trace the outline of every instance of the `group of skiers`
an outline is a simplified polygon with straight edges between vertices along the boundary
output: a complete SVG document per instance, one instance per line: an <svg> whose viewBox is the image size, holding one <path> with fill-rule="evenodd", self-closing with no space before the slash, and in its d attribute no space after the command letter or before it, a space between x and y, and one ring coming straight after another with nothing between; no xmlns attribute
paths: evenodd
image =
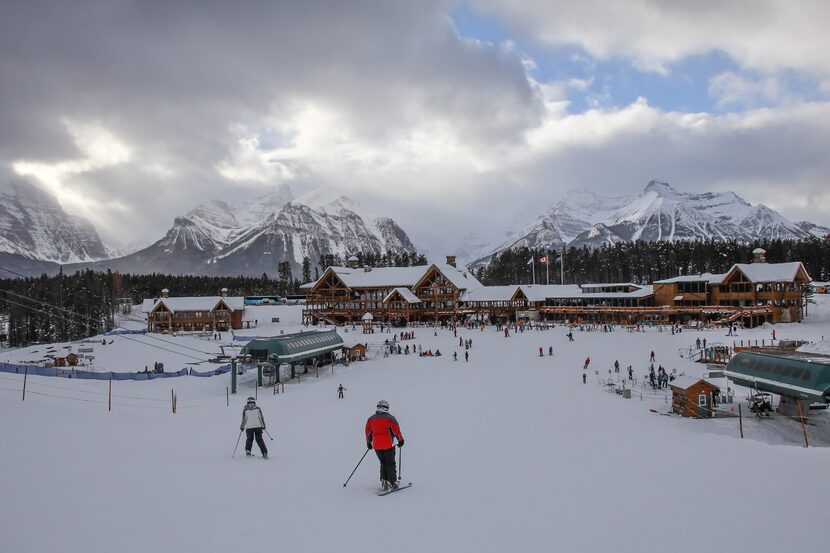
<svg viewBox="0 0 830 553"><path fill-rule="evenodd" d="M384 491L397 489L399 485L395 455L395 439L399 448L404 447L404 439L398 421L389 411L389 403L383 399L377 403L375 414L369 417L365 426L365 436L367 449L374 449L380 463L380 473L381 487ZM252 445L256 442L264 459L268 459L268 451L263 436L263 432L267 432L264 417L261 410L257 405L255 397L248 397L243 411L240 432L246 431L245 456L252 456ZM338 387L338 398L343 398L346 389L341 383Z"/></svg>

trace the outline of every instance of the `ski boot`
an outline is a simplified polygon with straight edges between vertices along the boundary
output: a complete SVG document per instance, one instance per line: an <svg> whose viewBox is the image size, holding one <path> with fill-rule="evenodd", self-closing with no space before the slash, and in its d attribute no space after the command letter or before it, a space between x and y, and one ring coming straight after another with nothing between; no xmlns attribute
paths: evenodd
<svg viewBox="0 0 830 553"><path fill-rule="evenodd" d="M381 488L383 491L387 491L391 487L391 483L389 481L385 480L381 480Z"/></svg>
<svg viewBox="0 0 830 553"><path fill-rule="evenodd" d="M389 483L389 488L390 490L394 490L398 488L399 487L399 483L398 481L394 481Z"/></svg>
<svg viewBox="0 0 830 553"><path fill-rule="evenodd" d="M246 457L251 457L252 455L251 451L250 450L246 450Z"/></svg>
<svg viewBox="0 0 830 553"><path fill-rule="evenodd" d="M268 453L266 452L262 454L263 459L268 459Z"/></svg>

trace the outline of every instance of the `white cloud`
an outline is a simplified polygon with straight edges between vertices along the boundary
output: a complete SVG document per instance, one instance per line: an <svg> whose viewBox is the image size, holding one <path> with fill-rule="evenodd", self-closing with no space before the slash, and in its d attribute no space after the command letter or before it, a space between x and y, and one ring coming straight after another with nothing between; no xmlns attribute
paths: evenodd
<svg viewBox="0 0 830 553"><path fill-rule="evenodd" d="M826 28L830 15L830 3L823 0L743 0L733 1L705 0L696 2L640 0L609 1L603 0L473 0L473 4L483 11L510 22L523 33L545 43L556 45L578 45L592 56L602 59L620 57L630 59L635 67L664 74L670 71L670 64L687 56L718 51L725 52L745 68L768 72L784 69L793 69L825 77L830 76L830 35Z"/></svg>
<svg viewBox="0 0 830 553"><path fill-rule="evenodd" d="M726 71L714 76L710 80L708 90L709 95L717 99L718 105L722 107L738 105L748 107L756 106L760 101L771 102L780 102L785 94L782 85L777 77L771 76L754 79L747 78L730 71Z"/></svg>

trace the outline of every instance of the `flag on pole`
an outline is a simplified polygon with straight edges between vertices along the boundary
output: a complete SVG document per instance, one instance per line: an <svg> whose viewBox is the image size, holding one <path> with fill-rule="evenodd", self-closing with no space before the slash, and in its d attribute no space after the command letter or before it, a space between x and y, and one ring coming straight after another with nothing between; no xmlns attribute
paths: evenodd
<svg viewBox="0 0 830 553"><path fill-rule="evenodd" d="M526 265L532 265L534 263L534 259L532 256L528 261Z"/></svg>
<svg viewBox="0 0 830 553"><path fill-rule="evenodd" d="M547 255L540 258L540 263L548 263L548 257Z"/></svg>

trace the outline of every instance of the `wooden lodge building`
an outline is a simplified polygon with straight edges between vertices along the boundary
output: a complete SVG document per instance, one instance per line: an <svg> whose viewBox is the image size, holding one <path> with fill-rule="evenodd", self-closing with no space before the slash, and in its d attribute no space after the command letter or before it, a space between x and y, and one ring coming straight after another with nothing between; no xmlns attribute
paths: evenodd
<svg viewBox="0 0 830 553"><path fill-rule="evenodd" d="M448 255L447 263L408 267L360 268L356 257L349 258L349 267L328 267L317 281L304 285L303 289L307 291L303 321L310 323L324 321L329 323L360 322L368 312L374 321L401 324L418 321L456 319L462 314L461 299L466 292L483 287L480 282L464 267L456 267L455 258Z"/></svg>
<svg viewBox="0 0 830 553"><path fill-rule="evenodd" d="M803 289L811 280L802 263L796 262L770 264L765 261L765 250L755 249L753 264L735 264L727 273L715 274L688 275L654 282L655 303L659 305L674 307L696 308L705 310L720 309L729 313L728 318L735 322L740 320L747 326L753 327L764 322L795 322L803 319Z"/></svg>
<svg viewBox="0 0 830 553"><path fill-rule="evenodd" d="M143 300L142 310L147 318L147 332L199 331L226 331L230 329L239 329L243 327L244 297L226 297L224 288L222 296L192 297L168 297L168 290L164 289L161 298Z"/></svg>
<svg viewBox="0 0 830 553"><path fill-rule="evenodd" d="M747 326L755 326L764 322L799 322L803 316L802 290L811 280L801 262L769 264L765 262L764 251L757 249L753 263L735 265L724 274L687 275L658 281L651 285L628 283L609 283L570 285L528 285L484 286L465 268L456 264L454 257L448 255L446 263L411 267L359 268L355 257L351 258L348 267L329 267L318 280L303 286L307 298L302 320L307 323L359 323L367 312L371 314L374 322L401 325L413 322L471 319L491 322L536 319L560 320L581 323L606 323L629 324L649 322L664 324L689 322L730 324L740 322Z"/></svg>

